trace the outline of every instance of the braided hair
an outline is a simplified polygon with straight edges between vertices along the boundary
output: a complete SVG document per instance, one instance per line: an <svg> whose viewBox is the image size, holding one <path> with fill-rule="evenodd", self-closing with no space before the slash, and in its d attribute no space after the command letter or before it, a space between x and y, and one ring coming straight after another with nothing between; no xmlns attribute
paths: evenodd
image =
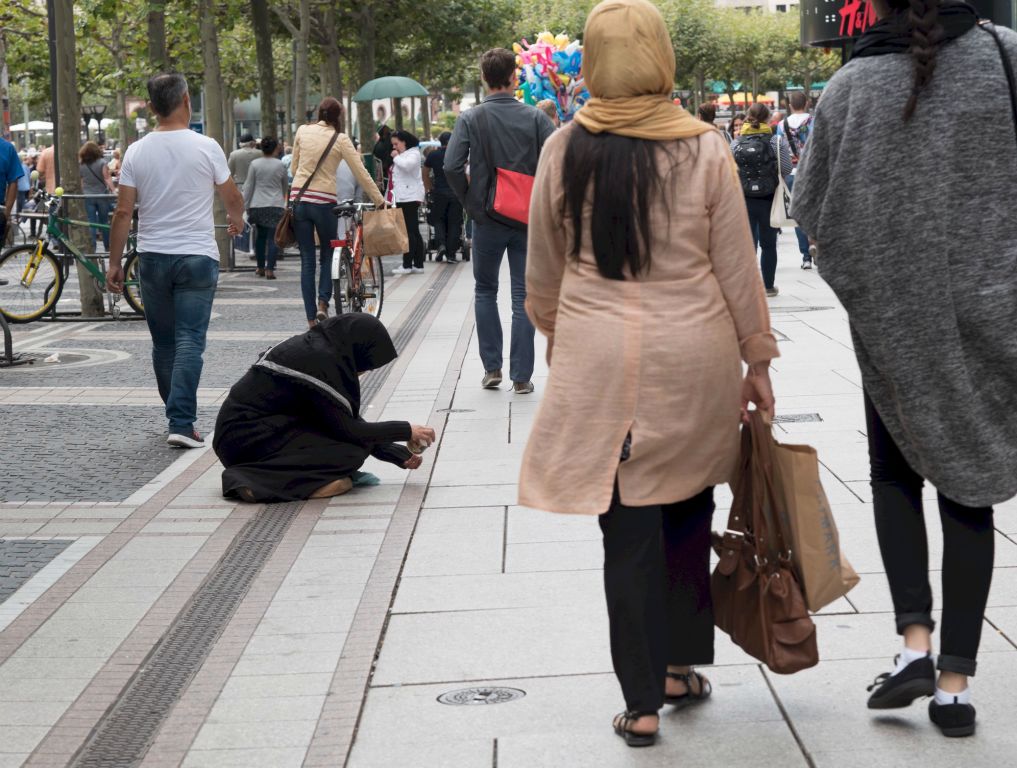
<svg viewBox="0 0 1017 768"><path fill-rule="evenodd" d="M919 96L930 83L936 70L938 50L944 38L944 30L939 18L940 0L891 0L890 5L896 12L907 13L907 25L912 35L912 42L910 50L914 66L914 79L912 89L904 110L904 120L909 120L915 113Z"/></svg>

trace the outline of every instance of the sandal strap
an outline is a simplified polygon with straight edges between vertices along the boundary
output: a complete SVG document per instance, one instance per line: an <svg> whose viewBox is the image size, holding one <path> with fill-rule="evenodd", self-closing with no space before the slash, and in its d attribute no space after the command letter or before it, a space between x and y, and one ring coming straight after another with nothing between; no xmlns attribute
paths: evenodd
<svg viewBox="0 0 1017 768"><path fill-rule="evenodd" d="M667 671L665 675L669 678L683 682L688 690L688 694L697 698L708 694L712 692L712 683L699 672L693 668L689 673L678 673ZM693 675L699 683L699 694L694 694L691 682Z"/></svg>

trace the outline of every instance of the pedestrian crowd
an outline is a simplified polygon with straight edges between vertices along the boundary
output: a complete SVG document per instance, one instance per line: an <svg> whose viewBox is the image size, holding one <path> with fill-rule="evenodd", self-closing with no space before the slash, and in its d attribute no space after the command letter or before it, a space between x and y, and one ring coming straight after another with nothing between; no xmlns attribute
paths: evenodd
<svg viewBox="0 0 1017 768"><path fill-rule="evenodd" d="M196 395L219 264L212 223L212 195L220 196L235 238L251 223L258 277L276 278L274 232L291 210L307 331L265 352L230 391L217 420L214 447L224 466L223 493L251 502L329 497L378 480L361 469L369 456L414 470L436 433L428 426L364 420L359 377L398 356L386 329L376 318L330 312L336 204L353 198L400 209L408 243L396 276L424 272L421 208L434 228L437 262L466 260L464 214L469 217L476 331L485 389L500 389L506 374L498 299L502 262L507 258L511 304L508 375L513 395L533 394L535 332L545 335L550 375L522 461L520 504L553 512L599 516L612 661L626 705L612 727L632 747L655 743L661 707L701 704L714 690L698 667L714 663L714 618L710 565L714 488L734 476L753 410L772 420L776 404L768 370L779 353L766 299L775 297L779 228L794 227L802 270L819 269L847 311L862 379L875 523L903 647L893 666L869 687L872 710L897 709L930 696L929 718L946 736L969 736L976 730L971 690L993 567L993 507L1017 495L1017 286L1017 241L1001 205L1016 193L1017 177L1004 161L1015 149L1017 33L980 24L973 8L950 0L871 0L879 21L856 40L852 60L831 79L816 106L805 93L791 93L786 114L755 102L720 128L714 104L700 105L696 119L672 99L676 56L662 15L648 0L603 0L585 21L583 73L591 98L570 123L560 127L553 102L528 106L515 99L516 55L504 48L486 51L479 62L486 95L430 147L409 131L380 126L372 149L375 177L344 127L342 102L324 97L313 121L297 129L290 153L275 137L244 135L228 159L217 143L190 130L190 96L183 76L160 73L147 82L158 128L109 161L92 141L80 148L80 169L90 223L107 222L109 192L118 192L111 231L96 230L109 252L109 283L123 286L122 259L136 206L142 289L158 387L165 404L170 446L198 447ZM29 199L31 170L52 184L52 149L20 156L0 144L7 219ZM944 547L940 653L933 651L934 617L922 489L926 481L937 488ZM978 125L941 119L947 113L985 115ZM778 215L786 188L791 210Z"/></svg>

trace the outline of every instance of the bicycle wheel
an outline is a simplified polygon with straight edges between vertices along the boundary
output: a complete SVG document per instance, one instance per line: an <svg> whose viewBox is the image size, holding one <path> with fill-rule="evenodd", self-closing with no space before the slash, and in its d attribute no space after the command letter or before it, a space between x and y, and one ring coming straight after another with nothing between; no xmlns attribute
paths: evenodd
<svg viewBox="0 0 1017 768"><path fill-rule="evenodd" d="M144 308L142 299L140 279L140 260L136 251L131 251L127 256L124 266L125 283L123 295L128 305L138 314L144 315Z"/></svg>
<svg viewBox="0 0 1017 768"><path fill-rule="evenodd" d="M360 310L378 318L382 310L384 290L384 274L382 261L380 257L364 257L361 267L361 280L358 293Z"/></svg>
<svg viewBox="0 0 1017 768"><path fill-rule="evenodd" d="M52 308L59 299L63 286L62 272L58 260L45 246L37 261L34 257L38 247L36 243L10 248L0 256L0 311L11 323L26 323L36 320ZM30 264L34 265L33 269L29 269Z"/></svg>
<svg viewBox="0 0 1017 768"><path fill-rule="evenodd" d="M333 293L336 313L340 314L358 311L354 304L356 296L353 290L353 272L349 249L344 247L337 256L333 256L339 260L337 276L333 281Z"/></svg>

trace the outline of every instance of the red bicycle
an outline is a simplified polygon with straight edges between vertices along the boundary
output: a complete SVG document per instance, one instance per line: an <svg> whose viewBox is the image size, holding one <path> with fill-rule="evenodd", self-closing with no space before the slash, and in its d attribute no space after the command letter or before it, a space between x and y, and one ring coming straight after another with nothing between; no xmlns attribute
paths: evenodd
<svg viewBox="0 0 1017 768"><path fill-rule="evenodd" d="M345 222L345 238L330 241L334 249L332 267L333 290L337 313L363 312L379 318L382 309L384 292L384 272L381 258L365 256L363 246L363 211L375 209L372 203L358 203L348 199L332 210L340 220Z"/></svg>

